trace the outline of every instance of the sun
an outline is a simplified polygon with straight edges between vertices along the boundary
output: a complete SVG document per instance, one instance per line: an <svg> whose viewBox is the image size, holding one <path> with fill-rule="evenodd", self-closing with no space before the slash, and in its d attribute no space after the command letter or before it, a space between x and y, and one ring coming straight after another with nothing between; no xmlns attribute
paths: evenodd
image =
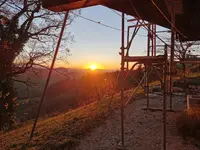
<svg viewBox="0 0 200 150"><path fill-rule="evenodd" d="M93 71L97 69L97 65L93 64L92 63L89 67L89 69Z"/></svg>

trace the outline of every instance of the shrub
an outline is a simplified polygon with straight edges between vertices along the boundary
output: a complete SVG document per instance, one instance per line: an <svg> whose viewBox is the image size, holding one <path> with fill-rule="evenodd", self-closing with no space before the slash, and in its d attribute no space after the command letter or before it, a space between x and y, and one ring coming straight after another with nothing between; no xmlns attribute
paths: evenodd
<svg viewBox="0 0 200 150"><path fill-rule="evenodd" d="M184 111L177 119L176 123L178 131L184 138L189 137L196 138L194 139L200 140L200 108L192 108L192 109Z"/></svg>
<svg viewBox="0 0 200 150"><path fill-rule="evenodd" d="M10 81L5 80L3 81L4 82L0 81L0 130L3 129L10 129L15 122L15 120L16 104L15 99L16 101L15 95L15 91L13 87L13 83Z"/></svg>

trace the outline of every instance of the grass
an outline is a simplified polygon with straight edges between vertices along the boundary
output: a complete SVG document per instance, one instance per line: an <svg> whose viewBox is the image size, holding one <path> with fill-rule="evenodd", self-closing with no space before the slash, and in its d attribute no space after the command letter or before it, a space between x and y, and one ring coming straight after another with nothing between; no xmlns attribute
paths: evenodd
<svg viewBox="0 0 200 150"><path fill-rule="evenodd" d="M110 110L108 107L110 100L109 98L103 100L99 102L95 102L86 106L80 108L57 116L46 119L39 119L36 130L34 136L32 140L26 147L29 149L52 149L65 148L69 149L75 145L79 143L80 138L90 131L93 128L101 124L111 114L113 110L120 108L120 95L116 94L113 99L112 104ZM20 149L26 144L29 137L33 122L31 120L23 126L11 131L3 133L1 131L0 140L2 141L1 146L2 149ZM144 95L143 89L139 88L136 96ZM132 93L132 89L125 92L125 97L129 97ZM159 80L150 84L150 86L155 86L160 84Z"/></svg>
<svg viewBox="0 0 200 150"><path fill-rule="evenodd" d="M34 137L30 143L27 146L28 149L52 149L65 148L69 149L75 145L79 143L80 138L93 128L101 124L110 114L114 110L120 108L120 95L116 94L113 99L112 104L110 110L108 107L110 99L105 99L99 102L95 102L84 107L62 114L58 116L45 119L40 119L38 122ZM0 132L1 149L21 149L27 142L32 126L33 121L30 121L23 126L11 131L4 133ZM137 94L139 96L144 95L143 89L139 88ZM132 90L125 91L125 97L132 95ZM156 81L149 84L152 86L158 85L160 81ZM199 76L200 74L196 74L195 76Z"/></svg>
<svg viewBox="0 0 200 150"><path fill-rule="evenodd" d="M198 73L190 73L186 76L189 77L200 77L200 72L196 72Z"/></svg>
<svg viewBox="0 0 200 150"><path fill-rule="evenodd" d="M40 119L38 122L34 137L30 143L27 146L28 149L49 149L50 147L54 149L61 148L65 148L69 149L79 142L79 139L84 135L91 129L101 124L109 115L112 111L120 107L120 95L116 94L113 99L112 104L110 110L108 107L110 99L105 99L99 102L95 102L84 107L62 114L58 116L45 119ZM32 122L30 122L24 126L8 132L2 133L1 132L0 139L2 141L1 149L21 149L26 143L28 139L32 126ZM131 90L125 92L125 96L131 96ZM142 95L143 91L139 88L138 95Z"/></svg>

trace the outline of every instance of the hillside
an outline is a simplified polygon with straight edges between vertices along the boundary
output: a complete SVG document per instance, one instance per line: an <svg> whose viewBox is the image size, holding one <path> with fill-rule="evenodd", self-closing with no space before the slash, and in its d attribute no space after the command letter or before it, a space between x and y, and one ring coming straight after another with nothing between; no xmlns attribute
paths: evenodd
<svg viewBox="0 0 200 150"><path fill-rule="evenodd" d="M44 149L50 146L51 148L56 147L69 147L77 143L80 137L81 137L90 130L96 126L100 125L100 123L104 121L107 116L115 109L119 108L120 96L118 94L114 96L112 104L109 110L108 106L110 102L110 99L105 99L99 102L93 102L93 103L75 110L68 112L58 116L45 119L40 119L38 123L34 138L33 138L32 142L27 145L28 148L35 149L40 149L38 148ZM3 133L1 134L0 138L2 142L2 149L20 149L24 145L25 145L28 139L32 125L32 122L29 123L12 131ZM132 91L127 91L126 96L130 95Z"/></svg>
<svg viewBox="0 0 200 150"><path fill-rule="evenodd" d="M30 149L47 149L51 148L53 149L60 148L64 148L64 147L68 149L74 145L78 144L81 137L90 131L95 127L101 125L106 119L114 110L119 108L120 100L120 94L115 94L110 108L108 107L110 103L111 98L106 98L101 101L97 101L90 104L82 107L57 116L45 119L41 118L38 123L36 131L33 140L26 146ZM25 146L29 136L32 125L32 121L29 122L20 127L15 127L17 128L8 132L1 132L0 139L2 141L1 145L3 149L19 149L23 146ZM126 98L132 94L132 90L128 90L125 94ZM139 89L138 96L142 96L144 91ZM199 74L193 74L190 76L199 76ZM155 85L159 82L155 82L150 85Z"/></svg>
<svg viewBox="0 0 200 150"><path fill-rule="evenodd" d="M16 78L18 80L27 81L31 83L29 87L29 93L27 92L27 88L25 84L19 82L15 82L15 88L17 91L19 99L30 98L35 98L41 96L41 94L43 90L46 79L48 75L49 70L41 68L33 68L34 71L30 70L29 70L24 74L21 75ZM59 81L64 80L70 76L73 76L73 78L79 78L85 74L86 72L86 70L80 69L75 69L61 68L57 68L53 70L52 76L50 81L50 85Z"/></svg>
<svg viewBox="0 0 200 150"><path fill-rule="evenodd" d="M110 108L108 107L111 99L108 98L98 102L94 102L78 109L53 117L46 119L40 119L33 139L30 143L26 144L32 127L32 121L21 127L19 127L12 131L6 132L1 134L0 138L2 141L2 149L18 149L22 148L47 150L45 149L64 149L71 150L69 149L84 150L108 150L106 149L114 150L116 145L119 141L120 125L119 109L120 105L120 95L116 94L114 97ZM135 149L148 149L150 150L161 149L162 145L162 112L159 111L155 112L148 111L141 109L146 106L146 98L145 100L143 90L140 89L136 97L132 103L125 108L125 139L127 148L131 150L134 146ZM197 148L189 142L186 146L184 142L177 133L175 126L175 121L180 112L170 112L168 115L168 122L167 129L168 135L167 142L168 147L173 150L197 150ZM162 96L158 96L152 95L150 99L150 106L154 108L162 108ZM184 102L184 97L176 97L173 102L175 110L184 110L185 106ZM126 99L132 94L132 90L127 90L125 94ZM155 82L150 85L155 85L159 82Z"/></svg>
<svg viewBox="0 0 200 150"><path fill-rule="evenodd" d="M54 116L59 114L88 104L96 100L97 94L97 89L100 90L100 86L104 86L111 85L110 81L116 83L116 78L118 73L104 70L97 70L94 72L87 70L82 69L78 70L73 69L69 71L69 76L64 76L55 72L52 77L52 80L48 88L43 105L43 108L40 115L42 116ZM41 70L42 74L39 81L38 79L37 85L29 89L29 93L32 95L28 98L24 98L22 99L18 98L17 117L20 122L24 122L24 121L32 119L35 115L37 110L44 84L45 80L45 75L47 75L47 70ZM40 78L33 75L35 74L29 73L30 74L29 78L33 80L37 81L36 78ZM20 96L24 95L24 90L23 93L18 90ZM109 83L104 82L106 77ZM103 85L99 84L100 80ZM22 89L19 85L17 88ZM101 90L101 94L103 94Z"/></svg>

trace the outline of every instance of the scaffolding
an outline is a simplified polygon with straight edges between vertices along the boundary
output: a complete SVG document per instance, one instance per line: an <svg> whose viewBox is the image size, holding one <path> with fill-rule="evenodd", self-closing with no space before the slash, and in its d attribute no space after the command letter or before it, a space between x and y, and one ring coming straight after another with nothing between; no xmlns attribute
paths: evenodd
<svg viewBox="0 0 200 150"><path fill-rule="evenodd" d="M145 65L144 66L145 70L144 75L140 82L139 82L137 87L134 89L133 94L129 97L127 101L125 101L124 94L124 88L122 83L121 92L121 145L119 145L120 149L124 149L125 144L124 141L124 107L126 107L131 101L139 88L144 81L145 85L145 90L147 101L147 109L149 109L149 86L148 75L153 67L159 64L162 64L163 74L162 80L163 94L163 109L162 107L163 113L163 149L166 149L166 110L167 90L168 62L167 50L167 46L165 45L164 51L164 55L160 55L156 56L156 25L150 23L142 22L141 22L139 18L136 18L128 20L128 24L130 22L135 25L129 25L127 31L127 42L125 42L125 15L122 11L122 31L121 40L122 38L121 45L121 53L120 51L121 59L121 76L122 80L126 80L130 73L139 64ZM143 27L146 26L149 30L148 29L147 42L147 55L145 56L129 56L130 48L134 38L141 27ZM134 61L134 63L130 69L129 70L130 64L131 63L133 63ZM133 33L130 32L131 29L133 29ZM127 43L127 46L125 46L125 43Z"/></svg>
<svg viewBox="0 0 200 150"><path fill-rule="evenodd" d="M145 85L145 89L147 101L147 109L149 109L149 82L148 75L150 71L150 68L154 67L158 64L162 64L163 74L161 78L163 91L163 106L162 110L163 114L163 150L166 150L166 124L167 120L166 116L167 112L167 108L166 104L168 91L168 87L167 83L170 83L169 89L170 97L170 110L174 109L173 108L172 103L172 96L173 74L173 65L178 62L174 61L174 51L175 35L177 30L175 26L175 12L172 4L171 11L171 19L170 23L171 27L171 42L170 46L165 43L164 51L164 55L157 56L156 47L156 38L158 38L156 30L156 25L154 24L141 21L141 17L135 8L132 2L130 1L132 7L135 13L138 15L134 18L127 21L135 24L128 26L127 32L127 41L125 47L125 14L123 11L121 17L121 27L122 25L121 34L121 50L120 54L121 58L121 77L124 81L129 76L130 72L134 69L137 64L144 64L145 72L143 77L128 100L125 103L124 90L124 84L121 85L121 108L120 106L121 114L121 123L120 121L121 127L121 147L123 148L125 147L124 134L124 109L131 101L137 91L137 90L144 80ZM147 56L130 56L130 50L133 40L141 26L144 27L148 30L147 49ZM45 87L40 103L38 111L32 130L29 141L32 139L37 122L42 104L44 98L51 74L55 61L64 29L67 18L68 13L67 11L63 25L58 42L58 43L54 57L46 83ZM169 47L171 51L170 54L170 62L169 64L167 50ZM130 67L130 63L134 62L136 63ZM131 29L133 29L133 33L131 35ZM179 61L179 63L186 63L188 62L183 62ZM163 41L160 37L159 40Z"/></svg>
<svg viewBox="0 0 200 150"><path fill-rule="evenodd" d="M124 47L124 33L123 31L122 34L122 46L120 54L122 55L127 51L126 55L122 56L121 57L122 62L121 63L121 71L124 75L124 69L126 69L127 73L124 80L127 78L130 73L135 67L135 66L139 64L143 64L145 69L145 71L144 75L142 79L137 86L130 97L126 102L123 96L123 88L122 86L121 95L121 142L120 149L124 149L125 148L124 139L124 128L123 124L124 114L124 107L125 107L130 103L134 96L137 91L138 87L142 85L143 80L145 84L145 92L147 101L145 110L155 110L162 111L163 113L163 150L166 150L166 135L167 111L174 112L173 107L173 74L174 76L173 70L175 63L194 64L199 63L200 61L199 59L195 60L184 60L176 61L174 60L175 42L176 29L174 25L175 25L175 13L173 5L171 7L171 31L167 31L167 32L171 32L171 44L169 45L165 44L164 51L164 55L156 56L156 25L150 23L146 23L138 18L135 18L127 21L131 22L129 21L137 22L132 26L128 26L127 47ZM150 67L154 68L158 64L162 64L163 74L161 81L163 92L163 108L161 109L154 109L150 108L149 103L149 84L148 77L149 69ZM129 56L130 46L133 39L138 31L140 27L145 27L145 25L148 29L147 50L147 55L145 56ZM130 32L129 30L130 28L134 28L134 32L133 33L130 42L129 39ZM122 30L124 31L124 14L122 11ZM169 96L169 110L167 110L167 106L166 104L168 94ZM168 57L167 50L168 48L170 48L170 58L168 61ZM131 62L135 62L131 68L130 70L129 68L129 63ZM124 66L125 62L127 67L125 68ZM157 31L160 32L166 32L164 31Z"/></svg>
<svg viewBox="0 0 200 150"><path fill-rule="evenodd" d="M121 73L120 71L121 76L120 76L124 81L128 77L129 73L134 69L137 64L143 64L145 67L145 72L143 77L134 91L130 98L125 103L124 92L124 88L122 83L121 92L121 108L120 106L121 114L121 143L120 147L124 148L125 144L124 137L124 109L131 101L137 91L137 90L144 80L145 82L145 86L147 98L147 108L149 108L149 88L148 75L150 71L150 67L151 67L157 64L162 64L163 70L163 110L162 108L163 114L163 149L166 150L166 109L167 91L166 89L167 85L168 71L167 73L168 64L167 49L167 45L165 45L164 51L164 55L162 55L156 56L156 26L150 23L141 23L139 18L131 19L133 20L128 20L128 22L132 22L130 21L137 23L134 25L128 26L127 46L125 48L125 15L126 14L122 13L122 26L121 35L122 33L121 40L121 53L120 51L121 59ZM144 27L145 26L149 28L148 33L147 52L147 56L130 56L129 54L130 48L134 38L136 35L140 27ZM64 30L68 15L67 11L65 17L58 42L50 70L41 99L37 113L31 132L28 143L32 140L37 123L42 105L46 92L49 82L56 58ZM130 29L131 29L134 28L133 34L130 34ZM130 69L129 68L130 63L133 63L131 62L135 62Z"/></svg>

